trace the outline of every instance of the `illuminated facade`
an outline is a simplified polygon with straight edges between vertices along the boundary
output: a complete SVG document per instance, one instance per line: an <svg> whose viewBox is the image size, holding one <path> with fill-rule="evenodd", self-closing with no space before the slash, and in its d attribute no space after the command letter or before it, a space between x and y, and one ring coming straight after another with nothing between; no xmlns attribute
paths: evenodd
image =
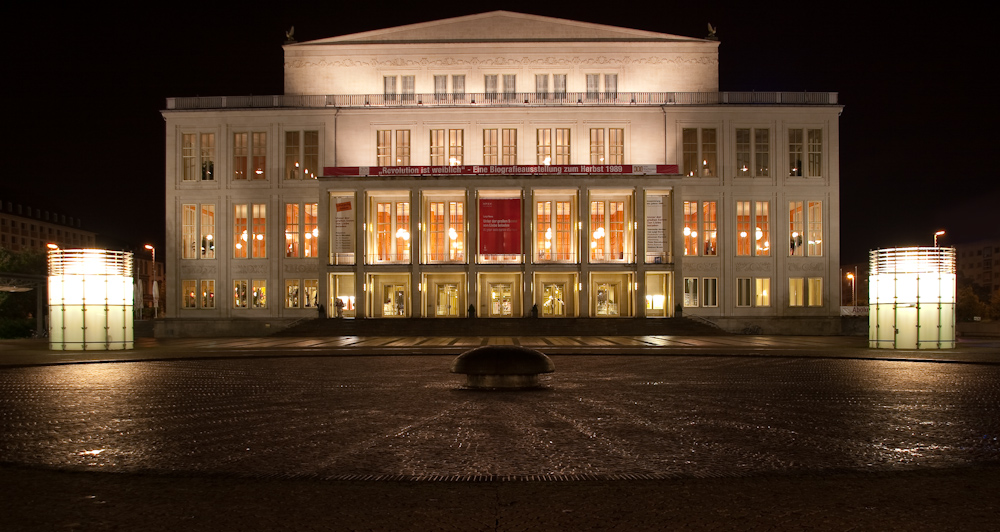
<svg viewBox="0 0 1000 532"><path fill-rule="evenodd" d="M307 42L285 44L285 95L272 96L173 98L167 104L167 315L174 331L216 323L215 333L236 322L280 322L315 316L321 304L328 316L371 318L515 317L663 318L700 315L732 330L763 323L766 331L836 332L839 249L839 107L836 93L719 93L717 41L499 11Z"/></svg>

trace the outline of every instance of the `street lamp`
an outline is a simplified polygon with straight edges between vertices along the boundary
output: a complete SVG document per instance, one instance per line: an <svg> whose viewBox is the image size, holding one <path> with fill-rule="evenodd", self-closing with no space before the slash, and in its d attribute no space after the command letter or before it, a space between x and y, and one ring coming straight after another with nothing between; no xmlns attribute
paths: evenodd
<svg viewBox="0 0 1000 532"><path fill-rule="evenodd" d="M143 248L150 250L152 255L151 291L154 303L154 319L158 318L158 294L156 294L157 287L155 271L156 271L155 254L155 247L148 244Z"/></svg>
<svg viewBox="0 0 1000 532"><path fill-rule="evenodd" d="M945 230L940 230L934 233L934 247L938 247L938 237L945 234Z"/></svg>
<svg viewBox="0 0 1000 532"><path fill-rule="evenodd" d="M856 306L856 279L854 273L847 273L847 279L851 282L852 290L852 306Z"/></svg>

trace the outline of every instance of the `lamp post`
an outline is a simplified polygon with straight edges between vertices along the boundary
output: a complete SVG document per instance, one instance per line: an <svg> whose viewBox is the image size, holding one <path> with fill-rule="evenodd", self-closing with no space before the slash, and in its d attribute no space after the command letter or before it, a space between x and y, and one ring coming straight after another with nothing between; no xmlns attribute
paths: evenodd
<svg viewBox="0 0 1000 532"><path fill-rule="evenodd" d="M151 285L151 293L153 297L154 305L154 320L158 317L158 296L155 292L157 288L156 278L155 247L148 244L143 247L151 251L152 259Z"/></svg>
<svg viewBox="0 0 1000 532"><path fill-rule="evenodd" d="M856 278L854 274L849 272L847 275L848 280L851 282L852 290L852 306L856 306Z"/></svg>
<svg viewBox="0 0 1000 532"><path fill-rule="evenodd" d="M938 237L945 234L945 230L940 230L934 233L934 247L938 247Z"/></svg>

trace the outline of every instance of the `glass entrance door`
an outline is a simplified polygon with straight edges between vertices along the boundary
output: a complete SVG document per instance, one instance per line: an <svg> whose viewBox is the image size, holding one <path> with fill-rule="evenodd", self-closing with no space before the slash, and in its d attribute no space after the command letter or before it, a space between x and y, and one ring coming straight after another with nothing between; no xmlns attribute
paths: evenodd
<svg viewBox="0 0 1000 532"><path fill-rule="evenodd" d="M599 283L597 286L597 316L619 316L618 303L619 299L619 285L615 283Z"/></svg>
<svg viewBox="0 0 1000 532"><path fill-rule="evenodd" d="M492 283L489 285L490 295L490 303L489 307L490 313L490 317L509 317L513 316L513 302L512 285L508 283Z"/></svg>
<svg viewBox="0 0 1000 532"><path fill-rule="evenodd" d="M565 285L562 283L547 283L543 285L542 304L542 317L561 317L566 315L566 305L564 300L565 292Z"/></svg>
<svg viewBox="0 0 1000 532"><path fill-rule="evenodd" d="M405 286L394 284L383 285L383 317L402 317L406 315L406 291Z"/></svg>
<svg viewBox="0 0 1000 532"><path fill-rule="evenodd" d="M437 287L437 293L435 309L435 315L441 317L458 317L460 309L458 288L456 284L439 284Z"/></svg>

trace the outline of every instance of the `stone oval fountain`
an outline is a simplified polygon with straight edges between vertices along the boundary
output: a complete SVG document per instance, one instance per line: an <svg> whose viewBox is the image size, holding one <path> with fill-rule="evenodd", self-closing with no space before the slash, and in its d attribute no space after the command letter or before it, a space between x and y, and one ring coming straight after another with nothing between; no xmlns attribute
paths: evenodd
<svg viewBox="0 0 1000 532"><path fill-rule="evenodd" d="M465 374L467 378L466 387L474 389L523 389L540 388L539 375L543 373L553 373L554 365L550 358L539 351L525 347L495 345L474 348L458 356L453 362L451 368L452 373Z"/></svg>

